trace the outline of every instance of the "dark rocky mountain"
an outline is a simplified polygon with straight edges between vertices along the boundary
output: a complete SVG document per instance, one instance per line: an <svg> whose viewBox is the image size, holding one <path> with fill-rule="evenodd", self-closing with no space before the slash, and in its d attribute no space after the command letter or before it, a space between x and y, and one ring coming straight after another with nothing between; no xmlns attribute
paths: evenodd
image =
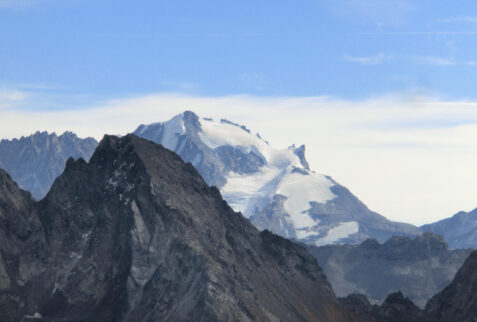
<svg viewBox="0 0 477 322"><path fill-rule="evenodd" d="M426 307L426 312L429 317L429 321L449 321L472 322L477 321L477 251L473 251L459 270L456 275L451 284L431 299Z"/></svg>
<svg viewBox="0 0 477 322"><path fill-rule="evenodd" d="M370 210L347 189L329 177L312 171L306 159L304 146L297 147L293 144L287 149L275 149L258 134L254 134L247 127L225 120L215 121L209 118L200 118L192 112L184 112L168 121L139 126L134 133L164 146L180 155L184 160L193 164L208 184L217 186L224 197L234 210L239 211L261 230L267 229L281 236L314 245L319 245L338 243L359 243L370 237L383 242L393 235L416 236L421 233L418 228L408 224L393 222Z"/></svg>
<svg viewBox="0 0 477 322"><path fill-rule="evenodd" d="M184 163L179 156L149 141L130 135L120 138L105 136L89 162L70 158L62 175L57 178L47 196L38 203L16 185L7 173L0 171L0 312L2 321L40 320L45 321L352 321L357 320L336 298L325 276L315 260L303 247L266 231L260 232L240 214L231 210L216 188L208 186L192 165Z"/></svg>
<svg viewBox="0 0 477 322"><path fill-rule="evenodd" d="M401 292L419 306L423 308L430 298L449 284L472 250L470 249L450 250L442 237L431 233L426 233L414 239L405 237L393 237L381 245L377 240L369 239L358 245L330 245L319 247L307 246L308 250L313 254L322 267L332 286L337 295L342 297L355 293L365 294L372 303L381 303L390 293Z"/></svg>
<svg viewBox="0 0 477 322"><path fill-rule="evenodd" d="M88 161L97 145L97 140L91 138L81 139L71 132L66 132L58 137L55 133L49 134L46 132L38 132L33 135L17 139L0 141L0 167L9 173L16 182L24 189L30 191L35 198L39 200L48 192L54 180L63 172L66 160L71 157L75 159L82 158Z"/></svg>
<svg viewBox="0 0 477 322"><path fill-rule="evenodd" d="M365 295L355 294L351 294L344 298L340 299L347 309L354 313L361 319L365 321L394 322L418 322L427 321L424 312L415 305L411 300L407 298L400 292L389 294L381 305L375 305L371 304Z"/></svg>
<svg viewBox="0 0 477 322"><path fill-rule="evenodd" d="M442 235L446 240L450 247L457 249L458 248L477 248L477 208L470 212L460 212L451 217L431 224L425 225L420 228L424 231L436 233Z"/></svg>

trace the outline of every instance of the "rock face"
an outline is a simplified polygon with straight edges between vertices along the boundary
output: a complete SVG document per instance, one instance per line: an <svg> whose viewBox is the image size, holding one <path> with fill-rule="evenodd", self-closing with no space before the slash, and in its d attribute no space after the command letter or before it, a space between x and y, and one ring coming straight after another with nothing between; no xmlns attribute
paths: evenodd
<svg viewBox="0 0 477 322"><path fill-rule="evenodd" d="M477 209L470 212L460 212L449 218L430 224L422 226L421 229L427 232L431 232L443 235L450 247L457 249L458 248L477 248Z"/></svg>
<svg viewBox="0 0 477 322"><path fill-rule="evenodd" d="M452 281L456 272L462 265L471 252L471 249L451 250L440 235L426 233L414 239L403 237L393 237L383 244L370 239L358 245L330 245L321 247L307 246L308 250L312 253L323 268L334 290L338 296L345 296L355 293L365 294L372 303L381 303L390 293L401 292L419 306L424 307L428 300Z"/></svg>
<svg viewBox="0 0 477 322"><path fill-rule="evenodd" d="M63 172L66 160L71 157L75 159L82 158L88 161L97 145L97 141L92 138L81 139L71 132L66 132L59 136L45 132L38 132L33 135L19 139L5 140L0 140L0 167L9 173L16 182L24 189L30 191L35 198L39 200L48 192L54 180Z"/></svg>
<svg viewBox="0 0 477 322"><path fill-rule="evenodd" d="M426 311L429 321L453 321L472 322L477 321L477 251L473 251L455 277L452 283L430 300L426 307Z"/></svg>
<svg viewBox="0 0 477 322"><path fill-rule="evenodd" d="M281 150L272 148L269 143L261 138L259 134L254 134L244 126L225 120L215 121L211 119L201 118L191 112L185 112L165 122L139 126L135 134L158 143L180 155L184 160L193 164L204 178L208 184L217 186L227 201L235 211L239 211L261 230L266 229L284 237L315 245L338 243L358 243L370 237L383 241L394 235L417 236L421 231L412 225L393 222L371 211L345 188L329 177L311 171L306 159L304 146L297 147L293 145L286 149Z"/></svg>
<svg viewBox="0 0 477 322"><path fill-rule="evenodd" d="M303 247L266 231L260 232L238 213L233 212L216 189L207 185L191 164L184 163L179 156L149 141L129 135L122 139L106 135L89 161L68 159L64 173L55 182L45 198L36 203L27 192L20 189L5 172L0 171L0 313L3 321L39 320L48 321L352 321L357 319L339 303L317 262Z"/></svg>

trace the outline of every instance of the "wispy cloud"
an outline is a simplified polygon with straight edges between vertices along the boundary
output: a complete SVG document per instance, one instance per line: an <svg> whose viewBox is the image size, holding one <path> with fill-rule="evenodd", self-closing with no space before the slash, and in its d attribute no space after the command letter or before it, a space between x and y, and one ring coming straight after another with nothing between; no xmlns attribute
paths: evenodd
<svg viewBox="0 0 477 322"><path fill-rule="evenodd" d="M437 66L452 66L457 65L457 63L453 58L449 58L433 56L415 56L411 58L411 59L418 63L425 64L427 64Z"/></svg>
<svg viewBox="0 0 477 322"><path fill-rule="evenodd" d="M46 0L0 0L0 8L14 8L23 7L25 6L37 4L41 2L43 2Z"/></svg>
<svg viewBox="0 0 477 322"><path fill-rule="evenodd" d="M358 56L344 55L344 59L347 61L360 64L366 66L378 65L392 60L400 61L402 63L408 62L412 62L417 64L430 65L439 67L460 66L477 67L477 60L456 60L454 53L448 57L434 56L416 56L408 55L386 54L380 53L373 56Z"/></svg>
<svg viewBox="0 0 477 322"><path fill-rule="evenodd" d="M245 89L252 89L260 91L264 89L265 85L265 77L264 73L260 72L245 72L239 75L240 88L241 86Z"/></svg>
<svg viewBox="0 0 477 322"><path fill-rule="evenodd" d="M193 93L198 91L199 87L200 86L196 83L185 81L162 81L161 84L162 85L166 88L167 88L167 91L186 93Z"/></svg>
<svg viewBox="0 0 477 322"><path fill-rule="evenodd" d="M33 6L37 6L42 4L53 3L65 3L69 1L70 2L77 1L79 0L61 0L63 1L57 0L0 0L0 9L22 9L29 8Z"/></svg>
<svg viewBox="0 0 477 322"><path fill-rule="evenodd" d="M23 103L31 96L28 92L15 89L4 89L0 88L0 109L12 108L19 105Z"/></svg>
<svg viewBox="0 0 477 322"><path fill-rule="evenodd" d="M393 58L393 55L388 55L381 53L376 54L378 55L372 56L357 56L345 55L344 58L347 61L357 63L363 65L375 65L380 64Z"/></svg>
<svg viewBox="0 0 477 322"><path fill-rule="evenodd" d="M216 39L225 38L261 38L276 37L283 36L282 34L274 33L246 32L229 33L225 32L212 32L190 33L178 33L174 32L166 33L133 33L123 32L121 33L100 33L96 34L97 37L102 38L134 39L152 39L156 38L160 39L165 38L212 38L210 39L218 38Z"/></svg>
<svg viewBox="0 0 477 322"><path fill-rule="evenodd" d="M449 57L431 56L412 56L408 58L417 63L425 64L444 67L449 66L460 66L477 67L477 61L473 60L457 60L455 57L455 49L453 45L450 45L451 54Z"/></svg>
<svg viewBox="0 0 477 322"><path fill-rule="evenodd" d="M355 36L438 36L453 35L472 36L477 35L477 31L399 31L395 32L387 31L373 31L371 32L356 32L346 33L346 35Z"/></svg>
<svg viewBox="0 0 477 322"><path fill-rule="evenodd" d="M378 26L392 25L393 26L400 25L406 22L409 15L417 9L416 3L414 2L403 0L328 0L327 3L332 9L336 13L347 18L359 19L368 21Z"/></svg>
<svg viewBox="0 0 477 322"><path fill-rule="evenodd" d="M456 17L451 17L439 20L439 22L444 23L464 23L477 24L477 17L475 16L454 16Z"/></svg>

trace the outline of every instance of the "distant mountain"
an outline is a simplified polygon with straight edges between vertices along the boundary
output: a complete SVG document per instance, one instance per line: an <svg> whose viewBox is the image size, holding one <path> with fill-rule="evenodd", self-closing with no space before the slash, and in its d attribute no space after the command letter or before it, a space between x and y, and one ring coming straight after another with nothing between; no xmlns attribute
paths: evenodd
<svg viewBox="0 0 477 322"><path fill-rule="evenodd" d="M431 232L443 235L450 247L457 249L458 248L477 248L477 208L470 212L460 212L449 218L430 224L422 226L421 229L427 232Z"/></svg>
<svg viewBox="0 0 477 322"><path fill-rule="evenodd" d="M122 138L107 136L102 140L90 161L68 159L64 172L54 183L49 193L39 202L34 201L29 193L19 189L7 173L0 169L0 312L2 321L127 321L359 321L339 303L317 262L303 247L266 231L260 232L240 214L232 211L215 187L209 187L190 164L186 164L174 153L149 141L129 135Z"/></svg>
<svg viewBox="0 0 477 322"><path fill-rule="evenodd" d="M367 240L359 245L331 245L319 247L307 246L308 249L321 265L333 288L338 296L345 296L355 293L365 294L373 303L381 303L390 293L401 292L419 306L424 307L427 301L435 294L449 284L472 250L468 249L455 250L451 251L441 236L430 233L426 233L414 239L406 237L393 237L383 244L371 239Z"/></svg>
<svg viewBox="0 0 477 322"><path fill-rule="evenodd" d="M179 154L185 161L190 162L196 167L208 184L217 186L225 198L235 211L241 211L258 229L267 229L286 238L297 239L309 244L320 245L335 243L358 243L370 237L383 241L394 235L417 236L421 231L412 225L392 222L376 213L371 211L348 190L329 177L312 171L306 159L304 146L297 147L293 145L286 149L275 149L258 134L254 134L246 127L224 119L217 121L207 118L200 118L192 112L185 112L165 122L139 126L134 134L151 140Z"/></svg>
<svg viewBox="0 0 477 322"><path fill-rule="evenodd" d="M36 199L40 199L44 197L49 190L54 180L61 174L64 169L66 160L71 157L76 159L82 158L88 161L97 145L97 140L91 138L81 139L71 132L66 132L58 137L55 133L49 134L46 132L38 132L33 135L17 139L0 141L0 168L8 172L17 183L24 189L30 191Z"/></svg>

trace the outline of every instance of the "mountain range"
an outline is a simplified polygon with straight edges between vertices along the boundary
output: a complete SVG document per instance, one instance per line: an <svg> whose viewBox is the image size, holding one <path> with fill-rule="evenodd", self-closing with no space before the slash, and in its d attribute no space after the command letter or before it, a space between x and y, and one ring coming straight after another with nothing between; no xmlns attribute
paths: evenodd
<svg viewBox="0 0 477 322"><path fill-rule="evenodd" d="M64 171L55 181L47 195L41 201L35 201L29 192L22 190L5 171L0 170L0 313L3 321L270 321L475 321L477 314L477 250L471 253L450 284L429 301L423 311L401 293L390 294L382 305L372 305L365 296L353 294L338 300L315 258L304 247L265 230L261 232L239 213L232 210L216 187L208 185L192 165L184 162L178 155L150 141L131 135L123 137L105 136L89 161L68 159Z"/></svg>
<svg viewBox="0 0 477 322"><path fill-rule="evenodd" d="M390 221L369 209L345 187L328 176L317 173L311 169L305 154L305 146L292 145L286 149L276 149L258 134L254 134L246 127L224 119L217 121L207 118L201 118L192 112L183 112L168 121L139 126L134 133L157 143L179 154L182 159L193 164L208 184L217 186L234 210L239 211L261 230L267 229L286 238L299 240L310 245L320 246L330 244L358 244L369 238L382 242L395 235L413 237L427 231L443 235L451 248L477 248L477 240L472 232L477 225L476 212L460 213L451 218L432 224L419 227ZM61 174L66 160L70 157L88 160L98 143L92 138L81 139L69 131L61 135L38 132L33 135L17 139L0 141L0 167L7 171L22 188L30 191L37 200L43 198L56 177Z"/></svg>
<svg viewBox="0 0 477 322"><path fill-rule="evenodd" d="M105 136L89 161L68 159L65 170L56 180L45 198L38 202L32 199L30 194L20 189L5 171L0 171L0 313L2 321L40 320L49 321L358 321L336 298L317 262L303 247L267 231L260 232L239 213L234 212L223 199L216 188L208 186L196 170L175 154L149 141L130 135L121 138Z"/></svg>
<svg viewBox="0 0 477 322"><path fill-rule="evenodd" d="M325 273L337 295L342 297L355 293L365 294L372 303L382 303L389 294L399 292L410 299L418 306L424 307L430 298L450 283L471 252L471 249L450 250L442 236L430 233L425 233L415 238L394 236L382 244L375 240L369 239L358 245L329 245L318 247L310 245L305 246L309 252L315 257Z"/></svg>
<svg viewBox="0 0 477 322"><path fill-rule="evenodd" d="M0 168L8 172L12 177L22 188L31 192L34 197L39 200L44 197L49 190L54 180L63 172L66 160L71 157L76 159L82 158L88 161L95 149L98 143L94 138L79 139L73 132L66 132L58 137L55 133L49 134L46 132L37 132L30 136L18 139L8 140L4 139L0 141Z"/></svg>

